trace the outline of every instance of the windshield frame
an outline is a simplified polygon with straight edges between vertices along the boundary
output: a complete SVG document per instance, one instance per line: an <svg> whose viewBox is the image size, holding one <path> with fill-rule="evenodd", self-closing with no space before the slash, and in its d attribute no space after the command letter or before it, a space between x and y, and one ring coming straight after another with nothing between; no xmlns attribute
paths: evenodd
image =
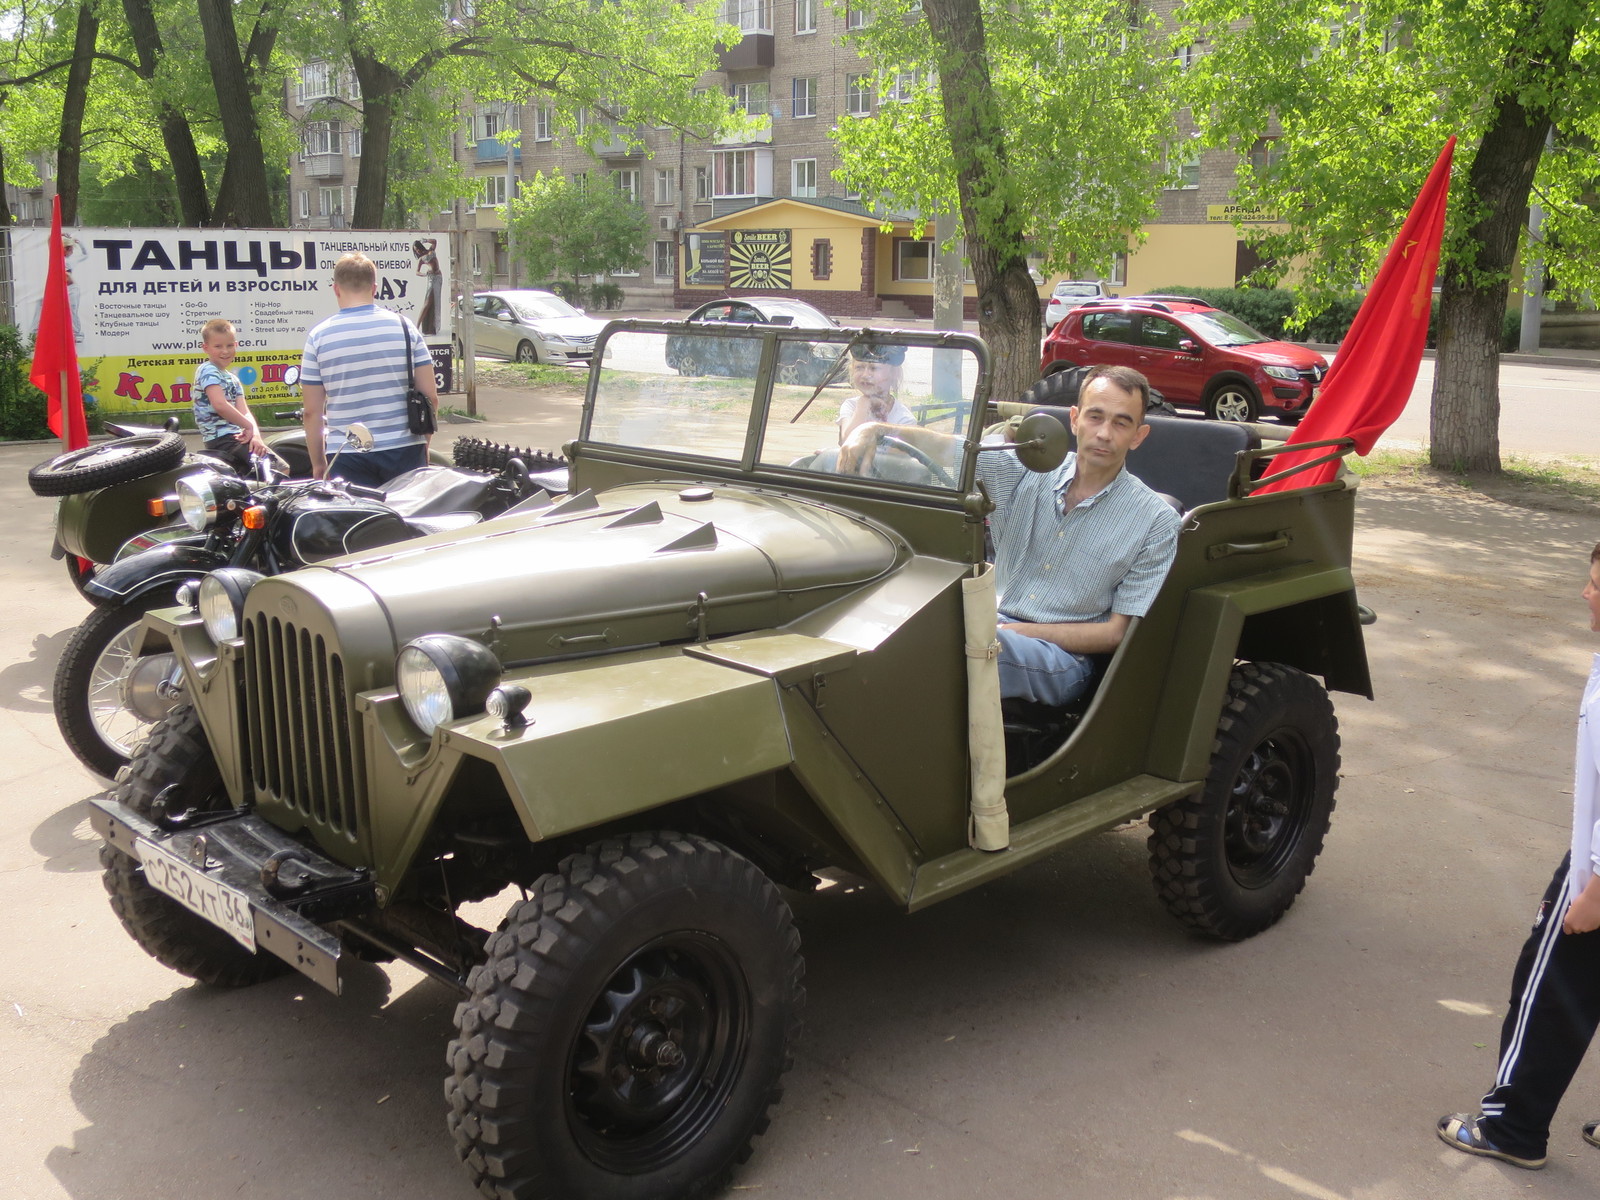
<svg viewBox="0 0 1600 1200"><path fill-rule="evenodd" d="M581 454L640 465L651 464L754 482L764 480L809 490L865 492L880 495L914 496L919 503L955 508L964 506L973 492L978 448L988 413L993 371L988 347L981 339L967 333L872 328L873 339L913 347L954 351L971 355L977 371L970 393L963 389L963 402L971 401L964 417L962 456L955 489L835 474L762 461L780 346L793 343L838 345L841 351L870 331L847 327L824 330L791 326L719 325L634 318L609 321L599 334L591 363L577 443ZM660 334L663 342L672 335L755 339L762 342L742 451L738 460L601 440L594 436L595 419L608 343L623 333Z"/></svg>

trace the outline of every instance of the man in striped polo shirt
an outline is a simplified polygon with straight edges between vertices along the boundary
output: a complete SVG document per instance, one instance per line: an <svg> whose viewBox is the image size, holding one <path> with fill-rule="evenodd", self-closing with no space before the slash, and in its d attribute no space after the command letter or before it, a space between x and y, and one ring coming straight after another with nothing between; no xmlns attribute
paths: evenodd
<svg viewBox="0 0 1600 1200"><path fill-rule="evenodd" d="M376 267L363 253L349 253L340 258L334 266L333 287L340 310L311 329L303 353L301 378L307 445L315 477L327 477L329 460L344 440L344 432L352 423L363 422L373 435L373 449L364 453L351 451L338 455L333 475L361 485L380 486L401 473L426 464L428 437L410 433L406 414L407 358L409 354L416 386L437 410L437 394L431 354L415 326L404 317L375 305Z"/></svg>
<svg viewBox="0 0 1600 1200"><path fill-rule="evenodd" d="M995 543L998 592L1000 694L1060 707L1082 695L1093 678L1093 655L1115 652L1133 619L1149 612L1173 560L1181 521L1169 504L1124 468L1127 456L1150 432L1144 417L1150 387L1143 374L1126 367L1096 367L1084 378L1077 407L1070 409L1077 448L1056 470L1037 474L1024 467L1012 451L985 451L978 459L977 472L995 506L989 522ZM927 452L954 456L961 440L929 429L870 423L857 427L840 449L838 469L868 471L880 433L891 433Z"/></svg>

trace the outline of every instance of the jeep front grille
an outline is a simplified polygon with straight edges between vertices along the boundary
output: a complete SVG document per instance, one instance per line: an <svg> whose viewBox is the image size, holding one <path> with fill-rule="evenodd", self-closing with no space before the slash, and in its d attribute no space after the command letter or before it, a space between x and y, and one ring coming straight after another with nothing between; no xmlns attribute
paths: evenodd
<svg viewBox="0 0 1600 1200"><path fill-rule="evenodd" d="M249 776L260 799L270 799L299 813L310 822L351 838L359 833L360 796L351 707L341 657L328 649L323 637L297 627L294 623L258 614L246 621L244 633L246 683L244 717Z"/></svg>

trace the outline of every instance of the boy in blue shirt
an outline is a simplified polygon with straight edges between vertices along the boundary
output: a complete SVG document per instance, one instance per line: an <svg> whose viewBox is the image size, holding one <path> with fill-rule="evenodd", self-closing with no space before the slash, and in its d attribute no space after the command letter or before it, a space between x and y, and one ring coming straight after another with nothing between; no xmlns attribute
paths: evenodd
<svg viewBox="0 0 1600 1200"><path fill-rule="evenodd" d="M201 431L206 452L228 462L242 477L250 471L250 455L267 452L257 424L243 398L243 385L230 368L237 352L237 339L234 327L226 320L216 317L202 327L202 341L208 360L197 369L193 385L193 411L197 426Z"/></svg>

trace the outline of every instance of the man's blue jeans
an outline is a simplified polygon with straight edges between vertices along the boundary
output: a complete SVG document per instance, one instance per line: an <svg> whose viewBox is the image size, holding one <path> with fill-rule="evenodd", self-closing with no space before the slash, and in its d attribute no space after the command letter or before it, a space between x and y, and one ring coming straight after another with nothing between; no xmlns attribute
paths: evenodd
<svg viewBox="0 0 1600 1200"><path fill-rule="evenodd" d="M1093 664L1090 658L1067 651L1051 643L1002 628L997 630L1000 651L998 661L1001 698L1019 698L1054 707L1064 707L1087 691L1093 675Z"/></svg>
<svg viewBox="0 0 1600 1200"><path fill-rule="evenodd" d="M401 473L427 465L427 447L421 443L389 449L365 452L352 450L341 453L333 464L330 476L344 479L350 483L372 487L381 487Z"/></svg>

